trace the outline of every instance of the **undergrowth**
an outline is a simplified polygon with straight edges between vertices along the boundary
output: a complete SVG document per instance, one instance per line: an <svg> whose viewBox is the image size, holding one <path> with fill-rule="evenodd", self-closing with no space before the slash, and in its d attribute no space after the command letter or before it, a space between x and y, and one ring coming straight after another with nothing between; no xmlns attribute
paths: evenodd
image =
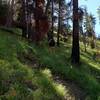
<svg viewBox="0 0 100 100"><path fill-rule="evenodd" d="M3 100L64 100L64 99L67 94L69 98L71 95L67 92L68 90L61 84L56 83L53 79L53 78L52 74L56 74L60 76L65 80L70 80L79 86L85 93L87 95L86 100L99 100L100 98L100 62L98 61L93 60L92 55L93 57L94 51L89 48L88 47L89 52L87 52L81 51L81 61L80 65L71 65L70 60L71 51L71 47L70 43L62 43L60 47L50 48L47 46L47 42L43 41L42 45L35 45L34 43L30 43L29 44L27 40L21 38L21 36L18 36L13 33L11 35L10 32L5 32L4 30L0 30L0 99ZM38 62L41 64L41 68L39 70L37 69L32 68L29 66L21 62L18 58L18 53L22 53L24 52L28 54L30 49L33 56L37 58ZM81 49L83 48L81 45Z"/></svg>

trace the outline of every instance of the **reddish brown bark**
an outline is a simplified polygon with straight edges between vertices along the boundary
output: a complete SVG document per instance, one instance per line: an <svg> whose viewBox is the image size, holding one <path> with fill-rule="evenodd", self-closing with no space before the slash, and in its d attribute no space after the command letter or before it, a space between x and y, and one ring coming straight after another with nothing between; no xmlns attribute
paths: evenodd
<svg viewBox="0 0 100 100"><path fill-rule="evenodd" d="M44 0L36 0L35 4L36 2L35 7L35 12L34 16L35 20L35 34L33 36L33 40L37 41L37 42L42 40L47 32L48 32L49 28L49 24L48 19L44 12L43 7L43 6L45 2Z"/></svg>

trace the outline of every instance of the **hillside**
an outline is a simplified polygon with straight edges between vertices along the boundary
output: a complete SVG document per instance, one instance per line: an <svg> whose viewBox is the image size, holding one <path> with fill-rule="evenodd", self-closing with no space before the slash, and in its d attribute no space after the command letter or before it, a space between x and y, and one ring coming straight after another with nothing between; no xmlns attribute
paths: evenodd
<svg viewBox="0 0 100 100"><path fill-rule="evenodd" d="M47 46L47 42L45 41L42 42L41 45L36 45L33 43L29 42L25 39L22 39L20 35L20 31L14 29L8 32L4 30L0 30L0 100L100 100L100 60L99 58L95 59L93 57L94 53L98 51L98 49L94 49L93 50L89 47L87 48L87 52L84 52L84 48L82 44L81 42L81 61L80 65L76 65L76 66L70 64L71 46L70 42L62 43L60 47L50 48ZM100 43L100 41L96 41L99 49Z"/></svg>

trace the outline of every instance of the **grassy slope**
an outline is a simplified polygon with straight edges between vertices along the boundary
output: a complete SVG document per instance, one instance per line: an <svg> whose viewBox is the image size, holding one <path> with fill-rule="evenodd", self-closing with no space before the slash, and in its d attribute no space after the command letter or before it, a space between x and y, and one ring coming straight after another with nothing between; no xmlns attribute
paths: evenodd
<svg viewBox="0 0 100 100"><path fill-rule="evenodd" d="M36 47L38 46L33 46L33 45L32 43L33 48L33 52L38 56L41 63L51 69L53 73L57 73L62 76L63 76L64 79L68 79L73 81L79 85L86 93L86 94L91 96L91 99L89 100L99 100L97 99L100 95L100 62L97 63L97 62L93 60L94 49L93 52L92 50L88 48L89 49L87 53L81 52L81 62L82 62L80 66L74 66L70 64L70 58L69 60L71 53L70 45L61 46L61 48L55 48L55 53L50 53L50 52L46 46ZM99 78L99 79L97 78L98 76ZM41 53L40 51L41 49Z"/></svg>
<svg viewBox="0 0 100 100"><path fill-rule="evenodd" d="M61 85L57 83L54 82L51 75L50 71L47 69L38 71L30 68L30 67L26 65L19 61L19 60L17 56L18 53L27 52L28 45L27 42L26 42L19 37L15 35L9 34L11 33L5 32L0 30L0 100L57 100L55 99L61 100L64 96L66 92L65 88Z"/></svg>
<svg viewBox="0 0 100 100"><path fill-rule="evenodd" d="M56 48L53 50L48 49L45 42L43 46L37 46L32 43L29 43L24 40L22 40L20 36L10 34L9 32L0 31L0 80L0 96L1 100L21 100L33 100L34 97L34 100L61 100L64 96L65 95L67 90L62 86L61 85L54 82L52 78L51 72L60 75L66 80L71 80L79 85L84 91L87 95L88 96L87 98L91 100L99 100L100 98L100 78L97 77L100 77L100 63L98 60L98 64L95 60L94 62L92 55L96 51L89 48L87 53L81 52L81 58L82 62L80 66L74 66L70 64L70 59L71 49L69 44L63 44L60 48ZM33 69L29 67L29 66L18 59L18 54L23 53L29 54L29 52L30 48L33 56L37 58L43 69L39 70Z"/></svg>

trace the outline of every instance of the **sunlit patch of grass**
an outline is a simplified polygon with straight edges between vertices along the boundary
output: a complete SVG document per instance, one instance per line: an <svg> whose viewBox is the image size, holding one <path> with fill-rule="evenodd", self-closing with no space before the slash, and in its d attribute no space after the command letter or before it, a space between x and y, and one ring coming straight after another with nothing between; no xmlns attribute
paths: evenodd
<svg viewBox="0 0 100 100"><path fill-rule="evenodd" d="M62 84L54 83L54 87L59 94L63 97L65 97L68 91L67 89L66 91L66 89Z"/></svg>
<svg viewBox="0 0 100 100"><path fill-rule="evenodd" d="M42 72L45 76L50 78L51 77L52 77L51 71L49 69L45 69L43 70L42 71Z"/></svg>
<svg viewBox="0 0 100 100"><path fill-rule="evenodd" d="M99 63L94 61L93 62L93 58L92 60L87 58L87 57L81 55L81 59L91 66L91 67L95 67L96 69L100 70Z"/></svg>
<svg viewBox="0 0 100 100"><path fill-rule="evenodd" d="M99 67L100 64L95 64L91 62L88 64L92 67L94 67L98 69L99 71L100 69L100 65Z"/></svg>
<svg viewBox="0 0 100 100"><path fill-rule="evenodd" d="M67 92L70 90L66 89L68 88L63 85L59 83L53 81L53 78L50 70L49 69L45 69L41 71L43 72L42 73L45 77L46 78L47 78L49 83L46 83L48 82L44 81L45 82L44 84L46 87L46 84L52 84L51 85L50 89L49 87L46 88L49 88L47 92L49 91L53 91L53 92L57 93L58 97L59 95L63 98L67 95L72 96Z"/></svg>

